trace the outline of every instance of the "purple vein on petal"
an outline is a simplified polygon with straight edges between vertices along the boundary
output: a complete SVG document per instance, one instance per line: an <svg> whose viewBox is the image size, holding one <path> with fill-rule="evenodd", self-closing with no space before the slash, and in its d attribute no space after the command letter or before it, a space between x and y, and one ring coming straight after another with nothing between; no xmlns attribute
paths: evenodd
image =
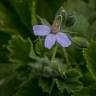
<svg viewBox="0 0 96 96"><path fill-rule="evenodd" d="M34 25L33 28L34 34L37 36L45 36L49 34L51 30L48 26L44 25Z"/></svg>
<svg viewBox="0 0 96 96"><path fill-rule="evenodd" d="M71 45L71 41L65 33L60 32L56 34L56 41L63 47L69 47L67 46Z"/></svg>
<svg viewBox="0 0 96 96"><path fill-rule="evenodd" d="M47 37L46 35L45 42L44 46L45 44L45 48L51 49L55 43L56 39L56 35L52 34L49 34Z"/></svg>

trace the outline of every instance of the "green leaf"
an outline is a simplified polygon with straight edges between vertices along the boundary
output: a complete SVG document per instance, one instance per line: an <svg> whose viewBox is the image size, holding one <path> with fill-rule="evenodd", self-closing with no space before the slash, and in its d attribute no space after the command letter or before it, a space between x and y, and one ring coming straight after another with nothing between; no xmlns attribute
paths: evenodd
<svg viewBox="0 0 96 96"><path fill-rule="evenodd" d="M83 51L83 54L87 64L87 67L93 78L96 80L96 59L95 61L96 55L96 42L95 41L91 41L87 49L86 47Z"/></svg>
<svg viewBox="0 0 96 96"><path fill-rule="evenodd" d="M29 80L27 81L26 79L25 83L24 81L22 85L21 83L21 87L20 85L17 91L14 95L15 96L42 96L43 95L42 91L40 87L38 87L38 83L36 79L32 79L34 80Z"/></svg>
<svg viewBox="0 0 96 96"><path fill-rule="evenodd" d="M37 4L37 8L36 11L39 16L43 18L46 18L47 20L52 22L54 17L54 14L56 14L56 12L64 1L65 0L42 0L42 3L41 0L38 0ZM43 5L42 7L40 6Z"/></svg>
<svg viewBox="0 0 96 96"><path fill-rule="evenodd" d="M20 63L23 64L21 63L26 64L29 62L30 54L32 55L32 52L34 56L33 46L31 40L29 38L25 40L20 36L18 34L17 36L13 36L12 39L13 40L10 40L8 45L8 49L10 52L9 56L10 54L10 59L9 57L10 61L11 61L15 63Z"/></svg>
<svg viewBox="0 0 96 96"><path fill-rule="evenodd" d="M65 77L66 77L68 81L75 81L79 80L82 76L82 74L78 68L78 70L76 69L71 69L66 72Z"/></svg>
<svg viewBox="0 0 96 96"><path fill-rule="evenodd" d="M86 3L82 0L75 0L69 1L71 0L66 0L64 3L64 8L69 12L70 12L74 13L72 12L76 13L81 14L87 17L88 14L90 14L89 8L87 4L88 3ZM87 15L86 13L87 11ZM70 6L69 7L69 5L70 5ZM84 10L81 10L82 9Z"/></svg>
<svg viewBox="0 0 96 96"><path fill-rule="evenodd" d="M89 43L85 38L78 36L76 36L72 38L72 41L79 46L85 48L83 47L87 47Z"/></svg>
<svg viewBox="0 0 96 96"><path fill-rule="evenodd" d="M14 24L16 24L14 19L16 19L13 13L10 12L12 11L7 10L5 6L1 3L0 4L0 31L8 32L11 33L18 34L18 30L17 32L18 29L16 25Z"/></svg>
<svg viewBox="0 0 96 96"><path fill-rule="evenodd" d="M63 93L65 88L69 94L70 93L72 92L73 94L73 92L81 90L83 87L81 82L79 81L78 81L70 82L72 81L68 82L61 80L56 80L57 87L61 93Z"/></svg>
<svg viewBox="0 0 96 96"><path fill-rule="evenodd" d="M86 32L88 31L89 23L85 16L81 15L76 15L76 20L75 24L71 27L69 28L72 30L76 32L79 32L86 36L87 33Z"/></svg>
<svg viewBox="0 0 96 96"><path fill-rule="evenodd" d="M57 87L61 93L63 93L65 88L65 83L61 80L55 79L55 80Z"/></svg>
<svg viewBox="0 0 96 96"><path fill-rule="evenodd" d="M92 77L92 76L89 71L85 73L83 73L83 75L82 79L81 79L84 86L88 87L94 83L95 81Z"/></svg>
<svg viewBox="0 0 96 96"><path fill-rule="evenodd" d="M44 52L44 47L43 40L40 38L36 40L35 43L35 50L38 55L42 56Z"/></svg>
<svg viewBox="0 0 96 96"><path fill-rule="evenodd" d="M29 0L18 0L20 1L16 0L9 0L9 1L16 11L18 15L19 15L21 20L23 24L25 24L29 30L31 30L31 26L32 26L30 21L31 19L31 13L32 1L31 0L27 1Z"/></svg>
<svg viewBox="0 0 96 96"><path fill-rule="evenodd" d="M80 90L83 88L83 85L81 81L79 80L82 76L81 72L79 70L75 69L70 69L72 70L68 70L65 75L65 80L64 81L65 85L65 89L69 92L72 92Z"/></svg>
<svg viewBox="0 0 96 96"><path fill-rule="evenodd" d="M82 83L79 81L75 81L73 82L66 82L65 84L65 88L69 93L72 92L73 93L82 89L83 87Z"/></svg>
<svg viewBox="0 0 96 96"><path fill-rule="evenodd" d="M42 89L44 93L45 92L50 93L51 92L54 85L53 81L51 80L53 79L48 78L50 79L46 78L40 78L39 81L39 85Z"/></svg>
<svg viewBox="0 0 96 96"><path fill-rule="evenodd" d="M65 88L69 93L77 91L82 89L83 87L83 85L81 81L79 80L82 76L81 72L75 69L71 69L73 70L70 70L66 72L65 71L65 75L64 78L60 80L58 79L55 80L57 87L61 93L63 93Z"/></svg>
<svg viewBox="0 0 96 96"><path fill-rule="evenodd" d="M83 88L82 90L76 92L71 96L95 96L96 94L96 83L92 84L91 86Z"/></svg>

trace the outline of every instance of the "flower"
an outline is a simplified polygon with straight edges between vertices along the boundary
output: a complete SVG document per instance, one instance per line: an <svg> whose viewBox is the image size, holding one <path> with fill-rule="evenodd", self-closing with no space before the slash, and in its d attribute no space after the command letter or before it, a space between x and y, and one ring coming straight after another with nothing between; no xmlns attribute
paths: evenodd
<svg viewBox="0 0 96 96"><path fill-rule="evenodd" d="M33 28L34 34L37 36L46 36L44 46L45 44L45 48L51 49L56 42L58 43L63 47L67 47L72 44L71 43L71 42L67 35L64 33L59 31L59 28L57 26L53 26L50 28L49 26L43 25L34 25Z"/></svg>

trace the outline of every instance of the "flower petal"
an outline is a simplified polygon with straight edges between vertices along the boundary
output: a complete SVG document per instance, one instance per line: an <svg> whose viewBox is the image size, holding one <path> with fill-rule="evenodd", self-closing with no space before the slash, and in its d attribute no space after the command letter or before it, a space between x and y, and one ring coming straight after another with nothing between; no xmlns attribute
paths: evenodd
<svg viewBox="0 0 96 96"><path fill-rule="evenodd" d="M46 48L51 49L52 47L55 43L56 39L56 35L52 34L49 34L45 39L45 45L44 43L45 47Z"/></svg>
<svg viewBox="0 0 96 96"><path fill-rule="evenodd" d="M49 27L45 25L34 25L33 28L34 34L38 36L44 36L48 34L49 32L50 34L50 30L51 31Z"/></svg>
<svg viewBox="0 0 96 96"><path fill-rule="evenodd" d="M65 34L61 32L60 32L56 34L56 41L63 47L69 47L67 46L71 45L71 41L66 34Z"/></svg>

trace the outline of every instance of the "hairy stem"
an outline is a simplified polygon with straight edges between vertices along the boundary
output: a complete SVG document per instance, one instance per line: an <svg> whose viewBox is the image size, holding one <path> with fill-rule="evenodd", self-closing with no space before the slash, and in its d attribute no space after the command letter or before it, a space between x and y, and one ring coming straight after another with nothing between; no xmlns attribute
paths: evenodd
<svg viewBox="0 0 96 96"><path fill-rule="evenodd" d="M51 58L51 62L53 62L54 59L58 48L57 44L54 49L53 54Z"/></svg>
<svg viewBox="0 0 96 96"><path fill-rule="evenodd" d="M65 48L63 48L63 52L66 60L66 63L70 66L71 63L70 63L69 59L68 54Z"/></svg>

